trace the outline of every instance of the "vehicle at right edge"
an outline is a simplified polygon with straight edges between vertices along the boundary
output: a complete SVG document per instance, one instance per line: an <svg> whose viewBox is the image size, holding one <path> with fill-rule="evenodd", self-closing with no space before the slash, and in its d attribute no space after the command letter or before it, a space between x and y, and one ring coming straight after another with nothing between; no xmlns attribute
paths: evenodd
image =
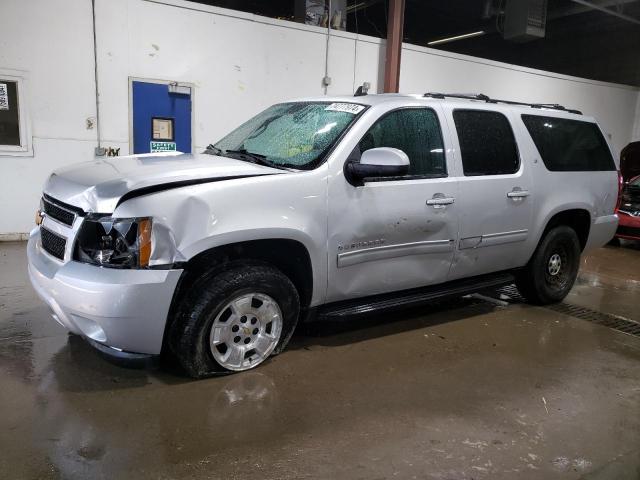
<svg viewBox="0 0 640 480"><path fill-rule="evenodd" d="M622 187L622 193L617 212L619 219L619 225L616 233L616 237L631 240L640 240L640 175L633 178Z"/></svg>

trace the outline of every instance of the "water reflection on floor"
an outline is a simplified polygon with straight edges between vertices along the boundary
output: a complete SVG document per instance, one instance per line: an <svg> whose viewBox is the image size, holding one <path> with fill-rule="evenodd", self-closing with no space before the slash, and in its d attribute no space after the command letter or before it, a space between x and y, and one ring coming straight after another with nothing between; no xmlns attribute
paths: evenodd
<svg viewBox="0 0 640 480"><path fill-rule="evenodd" d="M392 315L356 319L347 323L300 330L288 350L253 372L195 382L184 378L175 364L162 363L132 370L108 362L77 337L69 336L51 318L27 282L23 244L0 244L0 469L3 478L351 478L577 478L639 478L640 453L640 339L546 309L520 304L503 307L466 298ZM567 301L640 321L640 249L628 244L618 248L606 247L584 259L579 280Z"/></svg>

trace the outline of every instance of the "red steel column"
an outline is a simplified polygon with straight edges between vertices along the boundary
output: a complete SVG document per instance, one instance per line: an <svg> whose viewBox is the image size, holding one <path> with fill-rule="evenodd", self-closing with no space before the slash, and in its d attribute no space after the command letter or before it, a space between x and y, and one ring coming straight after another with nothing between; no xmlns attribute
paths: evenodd
<svg viewBox="0 0 640 480"><path fill-rule="evenodd" d="M397 93L399 89L400 66L404 18L405 0L390 0L389 5L387 34L384 85L384 93Z"/></svg>

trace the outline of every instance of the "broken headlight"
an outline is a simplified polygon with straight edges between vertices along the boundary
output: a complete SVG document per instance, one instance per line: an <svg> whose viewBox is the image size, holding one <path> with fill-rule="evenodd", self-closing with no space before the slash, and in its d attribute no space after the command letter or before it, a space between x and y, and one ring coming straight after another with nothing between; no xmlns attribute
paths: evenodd
<svg viewBox="0 0 640 480"><path fill-rule="evenodd" d="M74 260L102 266L120 268L143 268L148 266L151 253L151 233L152 223L150 218L114 218L107 216L88 216L83 222L78 234L74 250Z"/></svg>

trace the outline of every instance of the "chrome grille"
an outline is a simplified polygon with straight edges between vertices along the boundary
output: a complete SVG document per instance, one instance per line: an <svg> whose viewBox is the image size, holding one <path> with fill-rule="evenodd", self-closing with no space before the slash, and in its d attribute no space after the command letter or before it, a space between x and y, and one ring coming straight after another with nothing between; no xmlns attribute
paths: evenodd
<svg viewBox="0 0 640 480"><path fill-rule="evenodd" d="M44 213L55 220L68 226L72 226L75 218L75 213L64 208L50 201L46 198L43 198Z"/></svg>
<svg viewBox="0 0 640 480"><path fill-rule="evenodd" d="M64 259L66 244L66 239L58 235L43 227L41 227L41 241L43 249L50 254L58 259L62 260Z"/></svg>

